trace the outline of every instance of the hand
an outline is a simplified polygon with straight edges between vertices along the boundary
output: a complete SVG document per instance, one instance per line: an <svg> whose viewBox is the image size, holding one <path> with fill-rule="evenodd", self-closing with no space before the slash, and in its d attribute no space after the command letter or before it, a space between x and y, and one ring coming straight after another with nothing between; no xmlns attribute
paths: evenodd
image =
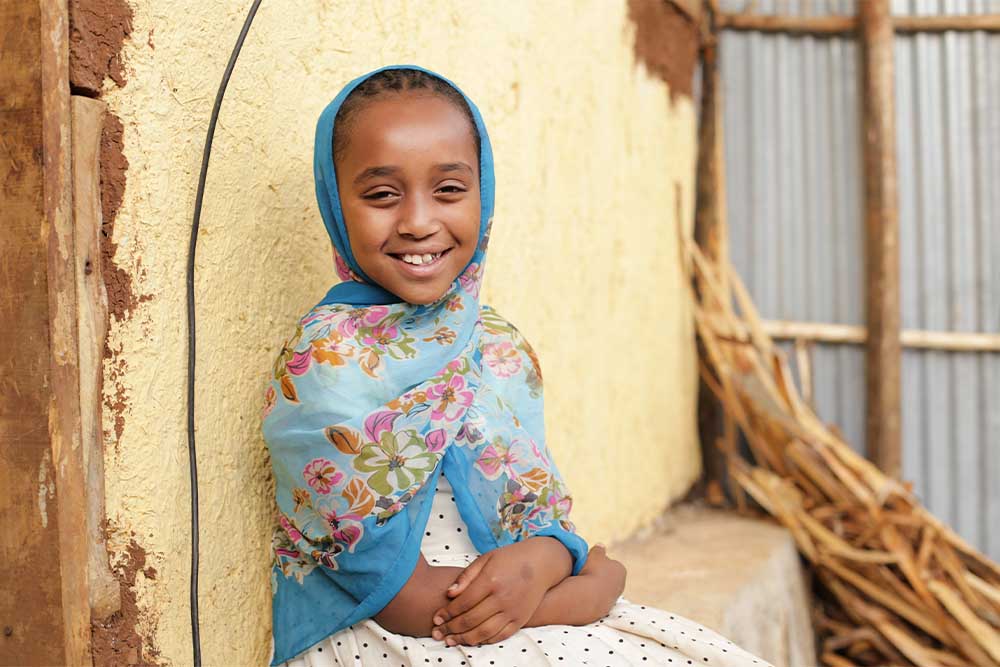
<svg viewBox="0 0 1000 667"><path fill-rule="evenodd" d="M614 582L619 596L624 589L626 570L622 563L607 556L605 545L597 544L589 550L587 560L578 575L598 576L606 579L610 582Z"/></svg>
<svg viewBox="0 0 1000 667"><path fill-rule="evenodd" d="M479 557L462 572L446 593L453 600L434 614L432 637L443 640L451 647L457 644L474 645L503 641L524 626L538 607L546 592L568 576L572 568L572 559L567 549L553 537L533 537L486 553Z"/></svg>

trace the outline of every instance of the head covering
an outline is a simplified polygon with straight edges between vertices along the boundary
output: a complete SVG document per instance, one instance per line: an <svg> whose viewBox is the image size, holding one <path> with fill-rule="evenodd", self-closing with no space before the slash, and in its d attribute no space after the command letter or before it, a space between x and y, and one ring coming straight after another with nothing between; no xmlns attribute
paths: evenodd
<svg viewBox="0 0 1000 667"><path fill-rule="evenodd" d="M573 555L573 575L584 566L588 548L569 519L571 499L545 446L541 374L534 351L517 329L489 307L479 304L479 291L493 210L494 176L490 141L478 109L462 92L479 132L481 213L479 243L469 263L439 300L427 305L409 304L367 278L353 256L343 218L332 155L335 115L349 94L369 77L385 69L412 69L425 72L460 90L445 77L413 65L396 65L377 69L350 82L324 109L317 122L314 165L318 205L335 250L340 282L299 321L295 334L281 348L266 390L262 429L276 482L277 522L272 543L273 665L280 664L341 629L377 614L398 593L414 571L439 474L444 474L453 488L456 504L475 547L482 553L532 536L547 535L559 539Z"/></svg>

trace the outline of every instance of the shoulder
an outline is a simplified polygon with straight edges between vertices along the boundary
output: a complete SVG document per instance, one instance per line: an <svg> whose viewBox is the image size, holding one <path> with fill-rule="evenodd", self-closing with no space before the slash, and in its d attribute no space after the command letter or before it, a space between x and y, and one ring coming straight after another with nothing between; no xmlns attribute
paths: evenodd
<svg viewBox="0 0 1000 667"><path fill-rule="evenodd" d="M516 326L492 307L487 305L480 305L480 319L483 325L482 348L487 359L487 365L492 368L497 368L503 358L509 359L514 353L524 361L523 367L530 385L541 388L541 371L538 357L532 345Z"/></svg>

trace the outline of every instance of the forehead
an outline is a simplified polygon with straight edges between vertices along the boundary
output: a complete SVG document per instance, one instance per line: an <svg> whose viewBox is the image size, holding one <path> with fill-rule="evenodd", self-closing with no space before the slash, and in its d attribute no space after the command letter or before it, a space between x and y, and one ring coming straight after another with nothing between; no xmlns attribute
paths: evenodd
<svg viewBox="0 0 1000 667"><path fill-rule="evenodd" d="M415 156L434 152L443 160L444 154L476 164L476 151L473 130L467 115L449 100L431 93L407 92L381 96L362 107L350 123L349 138L343 158L346 163L377 161L396 156Z"/></svg>

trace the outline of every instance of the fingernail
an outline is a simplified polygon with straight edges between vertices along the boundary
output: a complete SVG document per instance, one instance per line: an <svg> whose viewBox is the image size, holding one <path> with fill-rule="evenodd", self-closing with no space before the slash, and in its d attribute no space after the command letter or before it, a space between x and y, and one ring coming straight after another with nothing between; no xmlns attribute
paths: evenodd
<svg viewBox="0 0 1000 667"><path fill-rule="evenodd" d="M446 640L446 645L451 646L455 646L457 642L451 637L449 636Z"/></svg>
<svg viewBox="0 0 1000 667"><path fill-rule="evenodd" d="M440 630L434 629L431 634L434 639L439 640L442 638L442 634Z"/></svg>
<svg viewBox="0 0 1000 667"><path fill-rule="evenodd" d="M448 590L452 590L457 588L459 584L456 582L454 583L448 587Z"/></svg>
<svg viewBox="0 0 1000 667"><path fill-rule="evenodd" d="M433 619L433 621L435 625L439 625L443 624L444 620L443 619L440 615L435 615Z"/></svg>

